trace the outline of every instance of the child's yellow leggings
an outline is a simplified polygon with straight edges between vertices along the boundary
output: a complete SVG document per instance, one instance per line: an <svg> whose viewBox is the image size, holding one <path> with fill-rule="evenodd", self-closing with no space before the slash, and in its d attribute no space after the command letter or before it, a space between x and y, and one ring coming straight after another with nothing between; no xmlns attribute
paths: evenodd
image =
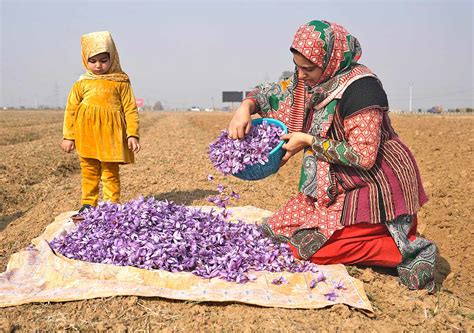
<svg viewBox="0 0 474 333"><path fill-rule="evenodd" d="M120 196L120 189L119 166L119 162L102 162L96 159L79 157L80 161L82 181L82 204L88 204L93 206L97 206L99 195L99 184L102 180L103 190L103 197L104 201L119 202Z"/></svg>

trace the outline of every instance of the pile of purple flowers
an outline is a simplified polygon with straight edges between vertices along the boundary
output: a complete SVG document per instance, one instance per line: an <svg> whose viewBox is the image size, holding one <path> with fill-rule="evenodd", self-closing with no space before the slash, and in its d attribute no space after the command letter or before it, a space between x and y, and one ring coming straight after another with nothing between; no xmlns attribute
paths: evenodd
<svg viewBox="0 0 474 333"><path fill-rule="evenodd" d="M251 271L268 271L273 272L288 271L292 272L317 271L316 266L308 262L298 261L292 256L289 246L283 243L275 243L264 236L257 225L240 222L235 223L227 222L223 215L214 211L208 212L166 201L158 201L151 197L147 199L141 198L124 204L102 203L96 208L87 211L84 215L84 219L73 232L59 236L50 242L52 249L69 258L91 262L111 264L149 269L162 269L172 272L187 271L204 278L218 277L230 281L244 283L255 278Z"/></svg>
<svg viewBox="0 0 474 333"><path fill-rule="evenodd" d="M218 184L217 187L218 194L213 196L214 195L208 196L207 201L211 203L212 203L218 207L224 208L224 209L221 213L221 215L226 219L229 213L226 209L227 205L232 199L236 199L238 200L240 199L240 195L232 190L229 190L226 186L222 184ZM212 175L208 175L208 180L210 181L214 180Z"/></svg>
<svg viewBox="0 0 474 333"><path fill-rule="evenodd" d="M269 154L281 141L280 137L284 134L284 130L280 127L263 121L262 123L252 127L243 140L229 138L229 134L227 130L223 130L217 139L209 147L209 157L214 167L225 175L234 174L238 173L244 170L247 166L259 163L263 165L267 162Z"/></svg>

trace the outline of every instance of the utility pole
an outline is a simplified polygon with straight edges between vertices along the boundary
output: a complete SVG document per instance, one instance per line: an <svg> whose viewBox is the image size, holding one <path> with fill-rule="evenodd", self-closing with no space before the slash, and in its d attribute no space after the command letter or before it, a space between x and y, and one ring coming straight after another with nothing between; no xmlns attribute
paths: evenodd
<svg viewBox="0 0 474 333"><path fill-rule="evenodd" d="M59 108L59 103L60 105L59 98L59 86L57 82L54 83L53 94L53 108L55 109Z"/></svg>
<svg viewBox="0 0 474 333"><path fill-rule="evenodd" d="M412 82L409 82L409 112L412 112L412 90L413 86Z"/></svg>

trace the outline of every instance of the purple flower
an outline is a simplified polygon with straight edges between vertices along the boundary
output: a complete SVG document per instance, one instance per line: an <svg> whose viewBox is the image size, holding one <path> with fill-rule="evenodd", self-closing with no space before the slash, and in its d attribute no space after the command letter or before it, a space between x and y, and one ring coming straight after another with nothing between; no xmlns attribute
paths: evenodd
<svg viewBox="0 0 474 333"><path fill-rule="evenodd" d="M217 195L215 196L208 196L207 201L211 203L213 203L217 206L225 209L230 198L227 196Z"/></svg>
<svg viewBox="0 0 474 333"><path fill-rule="evenodd" d="M208 196L207 201L214 204L219 207L224 208L226 208L226 201L221 198L221 196Z"/></svg>
<svg viewBox="0 0 474 333"><path fill-rule="evenodd" d="M223 130L217 139L209 145L209 158L214 167L225 175L235 174L244 170L247 166L259 163L264 165L268 160L269 153L279 144L281 135L285 132L281 127L263 121L262 123L252 127L249 133L242 140L229 138L227 130Z"/></svg>
<svg viewBox="0 0 474 333"><path fill-rule="evenodd" d="M217 189L219 193L223 193L225 190L225 186L221 184L218 184L217 187Z"/></svg>
<svg viewBox="0 0 474 333"><path fill-rule="evenodd" d="M232 213L226 209L224 209L221 213L222 217L225 219L227 219L230 215L231 217Z"/></svg>
<svg viewBox="0 0 474 333"><path fill-rule="evenodd" d="M241 221L231 223L226 221L226 215L230 213L225 210L221 213L202 211L196 208L179 205L168 201L158 201L152 197L138 199L122 204L101 202L97 208L84 212L84 220L78 224L76 230L57 237L50 242L50 246L56 251L68 258L90 262L112 264L120 266L131 266L150 270L161 269L173 272L187 271L204 278L218 278L239 283L255 280L254 271L282 272L306 272L314 269L314 265L306 261L296 261L286 243L275 243L270 239L265 237L259 226L255 224L247 224ZM223 199L214 197L209 200L221 204Z"/></svg>
<svg viewBox="0 0 474 333"><path fill-rule="evenodd" d="M329 292L324 294L324 296L325 296L327 300L331 301L335 301L338 296L336 292L334 291L336 290L332 290Z"/></svg>
<svg viewBox="0 0 474 333"><path fill-rule="evenodd" d="M341 289L345 290L347 289L344 285L341 279L339 282L335 283L333 283L334 288L338 290L342 290Z"/></svg>
<svg viewBox="0 0 474 333"><path fill-rule="evenodd" d="M321 282L326 281L326 278L322 271L320 271L317 276L316 279L318 283Z"/></svg>
<svg viewBox="0 0 474 333"><path fill-rule="evenodd" d="M310 289L314 289L317 284L317 281L314 279L313 278L310 282L309 287Z"/></svg>
<svg viewBox="0 0 474 333"><path fill-rule="evenodd" d="M233 191L229 194L226 191L226 186L222 184L218 184L217 189L219 193L215 196L208 196L207 201L213 203L219 207L226 209L227 205L232 198L239 199L240 199L240 195ZM224 210L222 213L224 216L225 219L229 214Z"/></svg>
<svg viewBox="0 0 474 333"><path fill-rule="evenodd" d="M257 279L257 276L255 274L251 274L251 273L247 275L249 281L253 281Z"/></svg>
<svg viewBox="0 0 474 333"><path fill-rule="evenodd" d="M311 272L314 273L320 272L319 271L318 267L319 266L315 265L311 268Z"/></svg>
<svg viewBox="0 0 474 333"><path fill-rule="evenodd" d="M272 280L272 284L280 285L283 284L287 284L288 282L283 276L279 276L281 277Z"/></svg>

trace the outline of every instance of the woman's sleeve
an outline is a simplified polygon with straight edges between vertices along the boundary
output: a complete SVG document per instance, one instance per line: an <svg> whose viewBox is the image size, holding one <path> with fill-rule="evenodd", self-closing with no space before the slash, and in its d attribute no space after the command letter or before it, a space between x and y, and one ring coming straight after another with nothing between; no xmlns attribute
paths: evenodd
<svg viewBox="0 0 474 333"><path fill-rule="evenodd" d="M322 138L318 136L314 137L312 143L311 147L318 159L324 160L330 163L345 165L363 169L370 169L375 163L380 142L383 112L379 109L373 109L365 110L352 115L344 120L344 128L346 140L339 141L327 138Z"/></svg>
<svg viewBox="0 0 474 333"><path fill-rule="evenodd" d="M127 138L132 137L139 138L139 120L138 109L136 104L135 97L132 90L131 85L129 82L122 84L121 95L121 101L126 123L126 132Z"/></svg>
<svg viewBox="0 0 474 333"><path fill-rule="evenodd" d="M81 85L79 80L73 86L68 96L65 112L63 126L63 139L71 140L75 140L75 122L77 110L79 105L83 98L82 90Z"/></svg>
<svg viewBox="0 0 474 333"><path fill-rule="evenodd" d="M380 142L382 121L384 112L388 109L388 104L386 94L377 78L371 77L367 77L358 80L351 84L346 90L341 98L339 111L343 119L344 135L345 140L338 141L332 139L317 137L313 138L312 148L318 158L326 161L332 163L350 166L363 169L370 169L374 164L376 160Z"/></svg>
<svg viewBox="0 0 474 333"><path fill-rule="evenodd" d="M277 112L280 108L280 104L290 97L291 93L293 78L282 79L280 82L266 83L261 84L256 87L249 93L245 99L249 99L254 101L256 106L255 111L258 114L263 117L271 117L271 114Z"/></svg>

